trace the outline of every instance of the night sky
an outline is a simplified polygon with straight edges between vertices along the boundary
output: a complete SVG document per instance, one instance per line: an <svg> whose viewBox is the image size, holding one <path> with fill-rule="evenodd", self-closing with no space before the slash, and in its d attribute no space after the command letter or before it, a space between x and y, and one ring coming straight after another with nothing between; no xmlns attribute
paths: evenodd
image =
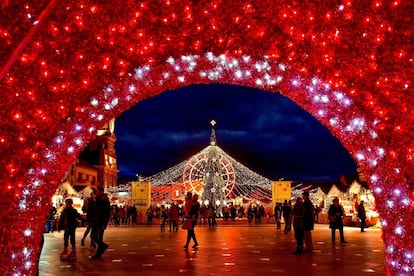
<svg viewBox="0 0 414 276"><path fill-rule="evenodd" d="M165 92L158 96L144 100L122 114L116 119L115 132L117 137L116 148L118 158L119 178L134 178L137 174L149 176L166 169L190 157L209 145L211 129L210 121L214 119L217 123L216 127L217 144L226 152L241 163L256 172L272 180L284 179L295 181L325 181L338 180L343 173L356 173L356 164L337 139L312 116L286 97L256 89L229 85L213 84L215 85L196 85Z"/></svg>

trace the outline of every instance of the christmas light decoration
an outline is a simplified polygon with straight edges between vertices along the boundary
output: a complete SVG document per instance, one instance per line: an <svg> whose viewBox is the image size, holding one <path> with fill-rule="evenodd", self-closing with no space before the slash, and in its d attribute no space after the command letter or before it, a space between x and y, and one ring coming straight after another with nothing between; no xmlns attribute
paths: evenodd
<svg viewBox="0 0 414 276"><path fill-rule="evenodd" d="M0 135L1 169L1 194L0 262L3 274L26 275L36 272L39 246L51 197L68 167L103 124L138 102L168 90L199 83L225 83L254 87L285 95L312 114L334 134L349 151L367 177L376 197L377 207L380 214L385 248L385 264L387 273L398 275L413 275L414 221L413 160L414 156L413 121L413 18L414 2L410 0L289 1L187 0L139 1L129 0L109 1L6 0L0 2L0 89L2 97L0 112L2 117Z"/></svg>

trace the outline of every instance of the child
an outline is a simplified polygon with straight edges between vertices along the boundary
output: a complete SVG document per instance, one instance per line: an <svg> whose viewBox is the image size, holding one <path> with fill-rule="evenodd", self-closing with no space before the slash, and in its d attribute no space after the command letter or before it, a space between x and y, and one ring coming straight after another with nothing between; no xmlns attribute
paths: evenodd
<svg viewBox="0 0 414 276"><path fill-rule="evenodd" d="M76 259L76 251L75 232L77 224L77 219L84 221L84 220L81 216L76 209L73 208L73 200L69 198L65 200L65 207L62 212L60 218L60 225L59 230L64 229L64 250L61 254L61 259ZM71 252L68 255L68 249L67 251L69 237L72 248Z"/></svg>

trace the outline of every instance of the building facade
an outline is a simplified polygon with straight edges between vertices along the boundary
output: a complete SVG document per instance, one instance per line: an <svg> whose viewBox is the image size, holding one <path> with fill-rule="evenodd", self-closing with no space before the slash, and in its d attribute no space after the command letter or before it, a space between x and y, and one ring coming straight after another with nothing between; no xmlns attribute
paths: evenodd
<svg viewBox="0 0 414 276"><path fill-rule="evenodd" d="M115 147L116 138L114 130L115 119L113 119L104 125L101 129L97 130L97 135L95 139L88 144L84 150L80 153L78 158L70 167L65 180L76 190L79 191L87 187L94 188L98 186L102 186L105 188L117 186L118 171L119 172L117 165L117 157Z"/></svg>

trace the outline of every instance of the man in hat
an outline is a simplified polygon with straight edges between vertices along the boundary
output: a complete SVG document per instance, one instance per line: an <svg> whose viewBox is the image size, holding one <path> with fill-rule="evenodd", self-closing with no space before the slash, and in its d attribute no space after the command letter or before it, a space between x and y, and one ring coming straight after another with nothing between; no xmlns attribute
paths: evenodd
<svg viewBox="0 0 414 276"><path fill-rule="evenodd" d="M312 252L313 250L313 245L311 232L314 228L314 208L312 203L309 197L309 193L310 192L306 191L303 194L303 205L305 210L304 215L304 239L306 248L305 251L308 252Z"/></svg>

